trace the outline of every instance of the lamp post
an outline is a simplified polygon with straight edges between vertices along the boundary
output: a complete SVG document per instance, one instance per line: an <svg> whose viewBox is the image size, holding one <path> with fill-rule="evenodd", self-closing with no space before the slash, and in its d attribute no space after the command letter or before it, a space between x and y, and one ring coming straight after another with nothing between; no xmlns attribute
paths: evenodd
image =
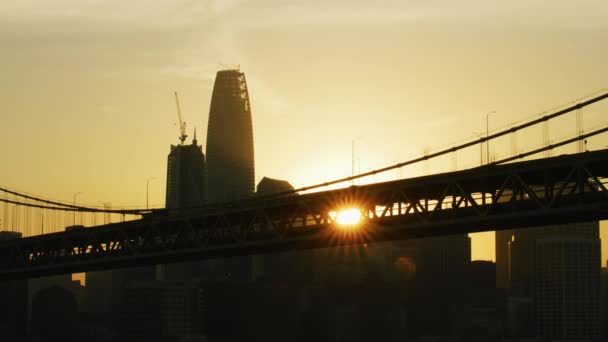
<svg viewBox="0 0 608 342"><path fill-rule="evenodd" d="M106 209L105 203L100 201L97 201L103 206L104 210ZM105 219L105 217L106 213L102 213L104 220L103 219L104 223L105 224L107 223Z"/></svg>
<svg viewBox="0 0 608 342"><path fill-rule="evenodd" d="M149 184L150 180L154 180L157 178L153 177L151 178L146 179L146 210L150 209L149 208Z"/></svg>
<svg viewBox="0 0 608 342"><path fill-rule="evenodd" d="M111 208L111 203L109 202L104 202L98 201L99 203L103 205L104 210L107 210ZM104 217L104 224L107 224L109 220L107 219L110 217L110 213L106 212L103 213Z"/></svg>
<svg viewBox="0 0 608 342"><path fill-rule="evenodd" d="M73 206L75 207L76 205L76 199L78 195L82 194L82 192L78 192L74 194L73 199ZM73 225L76 225L76 207L75 209L74 207L73 216Z"/></svg>
<svg viewBox="0 0 608 342"><path fill-rule="evenodd" d="M355 172L355 142L361 139L361 137L356 137L351 140L351 177L354 177L351 181L351 185L355 185L355 178L354 180ZM358 160L359 166L359 174L360 172L360 160Z"/></svg>
<svg viewBox="0 0 608 342"><path fill-rule="evenodd" d="M354 172L355 167L354 154L355 144L355 140L353 139L351 143L351 176L354 177L354 176L355 170ZM353 177L352 181L352 185L354 185L355 181Z"/></svg>
<svg viewBox="0 0 608 342"><path fill-rule="evenodd" d="M496 111L491 111L487 113L486 114L486 138L490 137L489 136L489 116L496 113ZM489 149L489 139L487 139L486 142L486 164L489 164L490 161L489 156L490 156Z"/></svg>
<svg viewBox="0 0 608 342"><path fill-rule="evenodd" d="M479 141L480 151L480 166L483 166L483 144L481 141L481 140L483 137L483 132L478 132L474 131L473 134L479 137L480 143Z"/></svg>

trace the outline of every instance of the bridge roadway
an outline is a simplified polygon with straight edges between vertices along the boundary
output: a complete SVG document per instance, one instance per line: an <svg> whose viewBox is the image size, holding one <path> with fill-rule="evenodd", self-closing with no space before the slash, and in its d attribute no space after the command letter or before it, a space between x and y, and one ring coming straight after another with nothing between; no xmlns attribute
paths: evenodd
<svg viewBox="0 0 608 342"><path fill-rule="evenodd" d="M491 165L460 171L314 193L269 199L257 198L178 212L160 211L138 220L11 240L0 241L0 279L13 279L192 260L385 241L513 228L531 227L550 224L608 219L608 150L602 150L502 165ZM331 212L353 207L360 209L363 219L356 227L340 226Z"/></svg>

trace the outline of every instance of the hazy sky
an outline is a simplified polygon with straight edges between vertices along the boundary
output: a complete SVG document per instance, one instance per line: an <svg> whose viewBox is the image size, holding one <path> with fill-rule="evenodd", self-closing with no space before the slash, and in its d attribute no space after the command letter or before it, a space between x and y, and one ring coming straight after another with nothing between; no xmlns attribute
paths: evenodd
<svg viewBox="0 0 608 342"><path fill-rule="evenodd" d="M608 3L604 0L560 1L515 0L499 2L475 0L463 1L249 1L227 0L206 1L24 0L0 3L0 101L2 105L0 185L71 202L74 192L84 192L78 198L84 203L110 202L114 205L145 205L146 178L157 177L150 184L150 202L155 206L164 206L166 160L170 145L179 142L173 91L179 91L183 114L189 128L198 127L199 142L205 142L209 103L215 72L224 66L240 65L247 77L252 103L256 160L256 182L264 176L286 179L298 187L351 174L351 142L355 139L355 155L364 171L415 156L427 148L435 149L469 138L486 129L485 113L496 110L490 117L490 128L497 129L608 87ZM473 258L494 259L492 234L474 235ZM584 110L586 130L606 122L606 105ZM517 139L518 151L543 143L541 130L520 133ZM573 134L574 117L551 124L552 139ZM457 156L458 168L478 165L479 152L475 149ZM421 174L422 165L364 181L368 182ZM497 158L509 154L510 142L506 140L490 149ZM608 147L608 136L589 140L590 149ZM429 165L431 172L449 171L449 161ZM572 147L556 153L575 152ZM602 230L604 247L608 238Z"/></svg>

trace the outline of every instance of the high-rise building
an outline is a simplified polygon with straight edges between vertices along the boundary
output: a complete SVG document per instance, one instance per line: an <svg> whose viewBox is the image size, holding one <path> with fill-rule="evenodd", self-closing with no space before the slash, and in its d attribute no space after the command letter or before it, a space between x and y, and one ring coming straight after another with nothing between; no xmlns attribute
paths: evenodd
<svg viewBox="0 0 608 342"><path fill-rule="evenodd" d="M254 191L255 179L252 117L247 85L244 73L238 70L224 70L217 72L211 100L208 125L206 153L207 151L208 198L209 202L217 202L234 200L251 196Z"/></svg>
<svg viewBox="0 0 608 342"><path fill-rule="evenodd" d="M463 336L461 340L486 341L495 341L502 340L500 337L504 336L505 295L505 290L496 287L496 264L491 261L474 260L470 264L470 284L467 288L466 294L468 298L468 316L462 332Z"/></svg>
<svg viewBox="0 0 608 342"><path fill-rule="evenodd" d="M453 235L394 242L389 243L392 248L386 250L391 251L389 256L390 266L397 271L402 271L404 265L408 265L405 269L413 269L416 281L424 286L427 284L433 284L433 286L446 286L452 288L456 287L457 283L463 282L457 286L463 286L468 271L470 267L471 257L471 242L470 237L466 234L458 234Z"/></svg>
<svg viewBox="0 0 608 342"><path fill-rule="evenodd" d="M600 242L598 238L574 237L558 237L539 238L536 243L535 260L536 264L535 277L535 290L534 297L537 326L537 335L544 341L567 340L597 340L600 336L599 312L600 296L600 269L597 264L600 259Z"/></svg>
<svg viewBox="0 0 608 342"><path fill-rule="evenodd" d="M11 280L0 282L0 303L2 303L0 307L0 336L8 340L12 340L16 341L24 339L27 329L28 305L28 291L27 280ZM0 240L18 239L22 237L22 234L18 232L0 231Z"/></svg>
<svg viewBox="0 0 608 342"><path fill-rule="evenodd" d="M608 340L608 261L607 259L606 266L602 268L601 277L601 296L600 311L602 326L603 328L601 333L604 340Z"/></svg>
<svg viewBox="0 0 608 342"><path fill-rule="evenodd" d="M255 178L252 116L247 85L244 73L237 69L217 71L210 106L206 147L207 157L207 198L209 202L221 202L242 199L253 195ZM252 257L235 257L219 261L213 261L211 265L213 269L221 269L225 276L233 280L250 280L252 276Z"/></svg>
<svg viewBox="0 0 608 342"><path fill-rule="evenodd" d="M150 339L177 338L191 337L199 332L201 320L199 313L200 291L196 285L180 282L158 281L137 281L126 284L126 297L122 315L123 319L123 332L130 338L146 340Z"/></svg>
<svg viewBox="0 0 608 342"><path fill-rule="evenodd" d="M86 299L84 307L85 311L99 317L116 319L117 310L124 304L125 296L125 287L128 282L133 281L151 281L155 279L156 275L156 269L152 266L137 267L102 271L86 272Z"/></svg>
<svg viewBox="0 0 608 342"><path fill-rule="evenodd" d="M202 146L197 145L196 131L191 145L171 145L171 151L168 157L167 170L166 199L166 208L171 209L183 209L203 206L205 199L205 158L202 150Z"/></svg>
<svg viewBox="0 0 608 342"><path fill-rule="evenodd" d="M167 170L166 199L165 207L173 210L171 211L200 207L206 202L206 180L205 157L202 151L202 146L198 144L195 130L192 144L188 145L171 145L171 150L168 157ZM176 263L168 265L158 265L156 268L156 278L160 280L183 280L193 278L201 267L202 262L186 262L184 263Z"/></svg>
<svg viewBox="0 0 608 342"><path fill-rule="evenodd" d="M79 308L85 307L86 298L85 287L77 280L72 280L72 274L61 274L59 275L35 278L30 278L27 280L28 284L28 304L29 326L28 328L31 332L35 325L33 303L40 293L51 288L57 287L69 292L75 299ZM66 227L66 231L72 229L81 229L73 226L72 227ZM44 316L37 315L37 319L44 319Z"/></svg>
<svg viewBox="0 0 608 342"><path fill-rule="evenodd" d="M537 242L545 238L555 238L557 237L579 239L577 238L599 239L599 222L584 222L580 223L557 225L552 225L540 227L519 229L513 231L512 241L509 242L509 285L511 294L530 296L534 295L536 266L535 258ZM595 263L599 271L599 258Z"/></svg>
<svg viewBox="0 0 608 342"><path fill-rule="evenodd" d="M580 223L548 226L515 230L512 240L509 244L509 293L512 298L529 299L530 306L527 314L530 324L523 333L533 335L543 341L562 340L593 340L599 338L600 255L599 222L582 222Z"/></svg>
<svg viewBox="0 0 608 342"><path fill-rule="evenodd" d="M78 320L78 303L73 292L61 286L52 285L37 292L32 301L31 310L31 333L35 338L35 340L46 340L51 341L72 340L76 334L79 327Z"/></svg>
<svg viewBox="0 0 608 342"><path fill-rule="evenodd" d="M495 232L495 246L496 268L496 287L506 289L509 285L509 278L508 274L509 268L508 264L509 260L508 251L509 253L509 242L511 241L513 234L513 230L500 230Z"/></svg>
<svg viewBox="0 0 608 342"><path fill-rule="evenodd" d="M466 289L471 259L471 242L467 234L457 234L453 235L401 241L370 244L365 249L365 253L356 253L357 257L353 261L361 260L367 264L365 267L357 266L354 270L366 269L370 273L367 277L380 277L400 282L407 297L408 315L408 328L412 336L422 336L433 334L444 336L454 333L454 328L464 324L460 321L464 316L466 301ZM338 263L330 259L334 265Z"/></svg>

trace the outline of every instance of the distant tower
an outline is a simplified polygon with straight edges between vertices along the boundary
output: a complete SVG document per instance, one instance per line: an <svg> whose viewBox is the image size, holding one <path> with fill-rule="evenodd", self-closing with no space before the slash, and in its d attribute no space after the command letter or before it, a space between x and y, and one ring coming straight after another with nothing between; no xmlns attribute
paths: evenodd
<svg viewBox="0 0 608 342"><path fill-rule="evenodd" d="M196 131L191 145L171 145L171 151L168 158L166 194L166 208L170 209L198 207L203 205L205 201L205 158L202 150L202 146L197 145Z"/></svg>
<svg viewBox="0 0 608 342"><path fill-rule="evenodd" d="M207 140L207 149L208 201L213 202L230 201L250 196L254 193L255 178L252 118L248 90L244 74L239 69L233 70L224 70L217 72L210 107Z"/></svg>

